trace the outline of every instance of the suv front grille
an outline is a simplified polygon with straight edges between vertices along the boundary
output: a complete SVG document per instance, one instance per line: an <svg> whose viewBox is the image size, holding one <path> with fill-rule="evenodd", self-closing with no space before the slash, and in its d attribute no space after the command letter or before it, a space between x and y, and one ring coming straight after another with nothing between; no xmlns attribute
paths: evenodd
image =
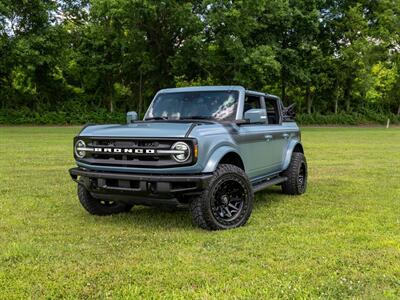
<svg viewBox="0 0 400 300"><path fill-rule="evenodd" d="M88 164L95 165L133 167L142 167L154 168L171 167L192 165L195 161L192 155L186 163L179 163L173 158L171 154L157 152L160 150L170 150L173 144L179 141L183 141L187 143L191 149L192 154L195 140L186 138L178 139L167 139L163 138L153 139L129 138L115 138L93 137L75 137L74 142L74 146L77 140L81 140L85 142L87 148L97 149L100 152L86 152L85 158L80 158L74 157L79 161Z"/></svg>

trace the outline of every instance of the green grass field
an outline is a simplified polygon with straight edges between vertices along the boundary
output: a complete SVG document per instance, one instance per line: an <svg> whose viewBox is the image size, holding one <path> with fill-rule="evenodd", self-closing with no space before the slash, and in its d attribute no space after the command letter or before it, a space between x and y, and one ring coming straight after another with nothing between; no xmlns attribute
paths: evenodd
<svg viewBox="0 0 400 300"><path fill-rule="evenodd" d="M255 207L249 222L245 227L229 231L207 232L194 227L186 210L173 213L154 208L136 207L128 214L108 217L97 217L87 214L79 204L76 195L76 185L70 180L67 170L74 165L72 154L72 137L78 132L79 128L1 127L0 133L0 299L22 298L159 298L176 299L199 298L207 299L304 298L400 298L400 128L389 129L367 128L304 128L303 141L309 165L309 188L307 193L300 197L283 196L277 186L256 195Z"/></svg>

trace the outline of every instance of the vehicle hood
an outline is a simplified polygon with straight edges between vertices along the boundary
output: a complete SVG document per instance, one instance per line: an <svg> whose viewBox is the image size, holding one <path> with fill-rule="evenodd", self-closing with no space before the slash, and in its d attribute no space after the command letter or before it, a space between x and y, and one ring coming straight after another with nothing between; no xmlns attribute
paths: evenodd
<svg viewBox="0 0 400 300"><path fill-rule="evenodd" d="M181 122L138 122L133 124L119 125L116 124L112 125L95 125L89 126L83 129L79 135L81 136L114 137L185 137L192 125L192 123L188 122L187 123Z"/></svg>

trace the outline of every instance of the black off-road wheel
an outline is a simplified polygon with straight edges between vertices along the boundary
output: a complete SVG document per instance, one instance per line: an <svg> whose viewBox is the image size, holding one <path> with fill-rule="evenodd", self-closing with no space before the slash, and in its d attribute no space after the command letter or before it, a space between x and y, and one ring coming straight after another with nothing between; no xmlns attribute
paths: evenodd
<svg viewBox="0 0 400 300"><path fill-rule="evenodd" d="M288 168L281 175L288 178L282 185L282 191L284 194L295 195L299 195L305 193L307 188L307 179L308 175L307 164L304 154L298 152L294 152L291 157L291 161Z"/></svg>
<svg viewBox="0 0 400 300"><path fill-rule="evenodd" d="M79 200L82 205L90 214L102 216L121 213L128 212L133 206L133 205L121 202L110 201L97 199L91 196L87 189L82 185L78 183L78 196Z"/></svg>
<svg viewBox="0 0 400 300"><path fill-rule="evenodd" d="M252 187L244 171L238 167L228 164L220 164L214 174L208 186L199 196L192 199L189 206L193 221L197 225L202 228L208 230L216 230L236 228L245 224L251 215L253 203L253 192Z"/></svg>

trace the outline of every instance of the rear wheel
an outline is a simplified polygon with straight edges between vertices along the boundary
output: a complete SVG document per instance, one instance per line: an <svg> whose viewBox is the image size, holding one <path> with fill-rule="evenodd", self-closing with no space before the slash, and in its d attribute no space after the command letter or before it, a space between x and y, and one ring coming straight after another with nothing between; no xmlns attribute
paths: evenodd
<svg viewBox="0 0 400 300"><path fill-rule="evenodd" d="M282 176L287 177L287 181L282 184L282 189L283 193L291 195L299 195L305 193L307 186L307 179L308 175L307 164L304 154L298 152L294 152L291 157L291 161L288 168L282 173Z"/></svg>
<svg viewBox="0 0 400 300"><path fill-rule="evenodd" d="M253 193L251 185L246 175L243 170L233 165L225 164L221 164L214 173L208 187L197 197L190 202L190 209L194 223L204 229L211 230L228 229L238 227L244 225L250 217L253 203Z"/></svg>
<svg viewBox="0 0 400 300"><path fill-rule="evenodd" d="M121 213L130 211L133 205L121 202L117 202L113 201L96 199L97 198L92 197L88 190L82 185L78 183L78 196L79 200L82 205L90 214L97 215L108 215Z"/></svg>

